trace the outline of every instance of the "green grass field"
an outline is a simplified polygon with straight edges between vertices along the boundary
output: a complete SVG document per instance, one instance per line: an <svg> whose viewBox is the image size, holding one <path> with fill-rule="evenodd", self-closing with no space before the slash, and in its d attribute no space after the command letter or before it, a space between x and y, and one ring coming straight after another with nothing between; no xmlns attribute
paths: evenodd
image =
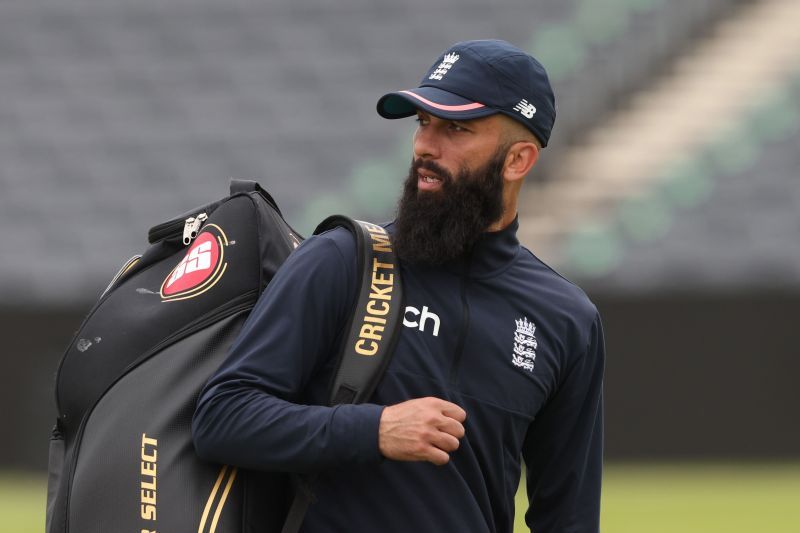
<svg viewBox="0 0 800 533"><path fill-rule="evenodd" d="M800 463L782 464L723 464L693 463L666 464L612 464L605 467L601 514L601 531L607 533L800 533ZM526 497L522 488L517 495L517 515L515 533L527 531L523 519Z"/></svg>
<svg viewBox="0 0 800 533"><path fill-rule="evenodd" d="M602 510L602 532L607 533L746 533L800 533L800 463L784 464L699 464L613 464L606 466ZM42 533L44 529L45 483L44 478L27 475L7 473L0 475L0 511L4 524L3 531L18 533ZM517 494L518 513L515 533L527 531L522 520L525 499L524 490Z"/></svg>

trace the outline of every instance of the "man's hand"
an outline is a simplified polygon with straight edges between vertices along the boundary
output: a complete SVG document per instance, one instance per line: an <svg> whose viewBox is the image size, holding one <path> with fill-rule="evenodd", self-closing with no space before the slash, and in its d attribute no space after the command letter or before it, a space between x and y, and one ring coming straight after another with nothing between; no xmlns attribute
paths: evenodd
<svg viewBox="0 0 800 533"><path fill-rule="evenodd" d="M398 404L386 407L381 414L379 429L379 449L385 458L402 461L428 461L437 465L445 465L449 460L449 452L455 451L459 446L459 440L465 433L463 424L467 413L457 405L438 398L428 397L409 400Z"/></svg>

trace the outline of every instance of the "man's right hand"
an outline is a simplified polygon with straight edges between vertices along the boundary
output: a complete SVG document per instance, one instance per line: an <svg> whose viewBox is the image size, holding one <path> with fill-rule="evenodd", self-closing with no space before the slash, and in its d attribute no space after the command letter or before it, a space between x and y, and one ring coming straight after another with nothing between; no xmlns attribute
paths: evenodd
<svg viewBox="0 0 800 533"><path fill-rule="evenodd" d="M463 423L466 418L466 412L456 404L434 397L410 400L384 408L380 418L379 433L379 449L385 458L402 461L428 461L437 465L445 465L449 460L449 453L455 451L459 446L459 441L465 434Z"/></svg>

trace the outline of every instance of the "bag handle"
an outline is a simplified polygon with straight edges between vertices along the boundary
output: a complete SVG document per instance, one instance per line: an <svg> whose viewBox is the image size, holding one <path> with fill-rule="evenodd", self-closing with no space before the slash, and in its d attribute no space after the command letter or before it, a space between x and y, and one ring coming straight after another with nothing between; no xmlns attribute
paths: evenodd
<svg viewBox="0 0 800 533"><path fill-rule="evenodd" d="M256 192L262 196L278 213L279 215L283 216L276 202L270 194L266 190L262 188L258 182L251 180L232 179L230 181L230 195L232 196L236 194Z"/></svg>

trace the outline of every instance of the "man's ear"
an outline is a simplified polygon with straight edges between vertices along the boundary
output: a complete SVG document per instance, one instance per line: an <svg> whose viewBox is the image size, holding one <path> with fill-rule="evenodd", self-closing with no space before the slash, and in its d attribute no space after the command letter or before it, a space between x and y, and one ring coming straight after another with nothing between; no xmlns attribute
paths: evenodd
<svg viewBox="0 0 800 533"><path fill-rule="evenodd" d="M519 141L511 145L508 151L503 169L503 179L506 181L517 181L523 179L530 171L537 162L539 155L539 148L534 142L526 141Z"/></svg>

